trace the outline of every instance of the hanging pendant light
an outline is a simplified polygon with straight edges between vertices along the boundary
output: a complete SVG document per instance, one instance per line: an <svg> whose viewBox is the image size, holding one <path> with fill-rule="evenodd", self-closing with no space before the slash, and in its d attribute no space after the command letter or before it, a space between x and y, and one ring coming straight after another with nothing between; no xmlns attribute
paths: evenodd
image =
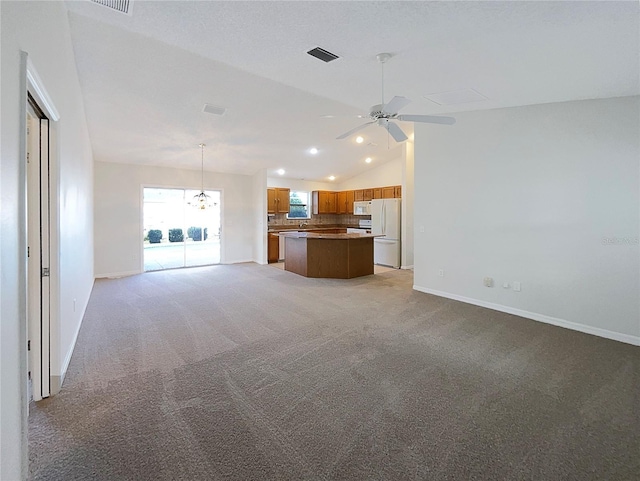
<svg viewBox="0 0 640 481"><path fill-rule="evenodd" d="M198 144L201 148L201 192L193 197L192 201L190 203L191 205L200 210L204 210L208 208L212 207L213 204L210 197L204 191L204 149L205 143Z"/></svg>

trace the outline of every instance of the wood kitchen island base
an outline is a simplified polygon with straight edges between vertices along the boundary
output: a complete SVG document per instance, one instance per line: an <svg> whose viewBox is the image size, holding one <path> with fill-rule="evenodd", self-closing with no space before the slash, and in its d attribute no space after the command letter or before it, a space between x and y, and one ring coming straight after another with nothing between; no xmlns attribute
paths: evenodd
<svg viewBox="0 0 640 481"><path fill-rule="evenodd" d="M286 256L284 266L285 270L307 277L318 278L331 278L346 279L374 274L373 253L373 235L348 234L289 233L284 233L285 241L285 248Z"/></svg>

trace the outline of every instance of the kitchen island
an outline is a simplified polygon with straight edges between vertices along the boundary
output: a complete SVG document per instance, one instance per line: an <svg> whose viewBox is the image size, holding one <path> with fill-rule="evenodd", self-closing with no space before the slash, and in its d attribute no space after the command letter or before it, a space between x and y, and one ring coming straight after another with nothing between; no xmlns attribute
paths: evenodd
<svg viewBox="0 0 640 481"><path fill-rule="evenodd" d="M375 236L370 234L327 233L311 232L283 232L277 235L285 237L285 243L286 257L284 266L285 270L307 277L318 278L331 278L346 279L374 274L373 253L373 240Z"/></svg>

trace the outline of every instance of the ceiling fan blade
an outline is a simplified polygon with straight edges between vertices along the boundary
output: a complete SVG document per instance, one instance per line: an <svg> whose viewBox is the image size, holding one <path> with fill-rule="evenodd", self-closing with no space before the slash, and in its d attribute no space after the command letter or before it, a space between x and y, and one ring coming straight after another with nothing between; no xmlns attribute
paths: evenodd
<svg viewBox="0 0 640 481"><path fill-rule="evenodd" d="M395 114L411 102L411 100L405 97L401 96L395 96L383 107L383 111L390 114Z"/></svg>
<svg viewBox="0 0 640 481"><path fill-rule="evenodd" d="M438 124L451 125L455 124L456 119L452 117L442 116L418 115L409 115L398 115L396 118L401 121L408 121L428 123L434 123Z"/></svg>
<svg viewBox="0 0 640 481"><path fill-rule="evenodd" d="M343 134L336 138L337 140L341 140L348 137L354 133L362 129L371 124L375 123L377 121L372 121L361 125Z"/></svg>
<svg viewBox="0 0 640 481"><path fill-rule="evenodd" d="M391 136L393 137L396 142L402 142L408 139L402 130L396 123L392 122L387 122L386 127Z"/></svg>

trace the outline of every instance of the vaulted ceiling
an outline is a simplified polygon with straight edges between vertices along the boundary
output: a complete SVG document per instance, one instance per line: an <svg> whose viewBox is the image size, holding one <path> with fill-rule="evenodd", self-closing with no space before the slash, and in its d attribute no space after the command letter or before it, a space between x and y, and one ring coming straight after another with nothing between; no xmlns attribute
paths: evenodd
<svg viewBox="0 0 640 481"><path fill-rule="evenodd" d="M324 181L333 174L338 182L398 156L400 147L381 127L371 126L361 132L366 141L357 145L352 137L338 141L335 137L366 121L357 117L382 100L381 66L376 59L377 53L388 52L394 56L384 65L384 101L398 94L413 100L401 113L440 114L553 102L640 94L639 35L639 2L377 2L355 1L333 2L147 1L133 0L130 16L85 0L68 2L71 35L95 160L200 169L200 142L205 142L205 170L251 175L263 168L271 175L284 168L284 177ZM305 52L319 45L341 58L326 64ZM455 102L443 106L425 97L451 91ZM482 94L479 100L456 103L457 92ZM202 111L205 103L228 109L221 117ZM435 131L456 126L431 125ZM401 123L404 131L411 132L411 123ZM316 156L308 153L311 146L318 148ZM375 161L366 165L364 158L372 157Z"/></svg>

